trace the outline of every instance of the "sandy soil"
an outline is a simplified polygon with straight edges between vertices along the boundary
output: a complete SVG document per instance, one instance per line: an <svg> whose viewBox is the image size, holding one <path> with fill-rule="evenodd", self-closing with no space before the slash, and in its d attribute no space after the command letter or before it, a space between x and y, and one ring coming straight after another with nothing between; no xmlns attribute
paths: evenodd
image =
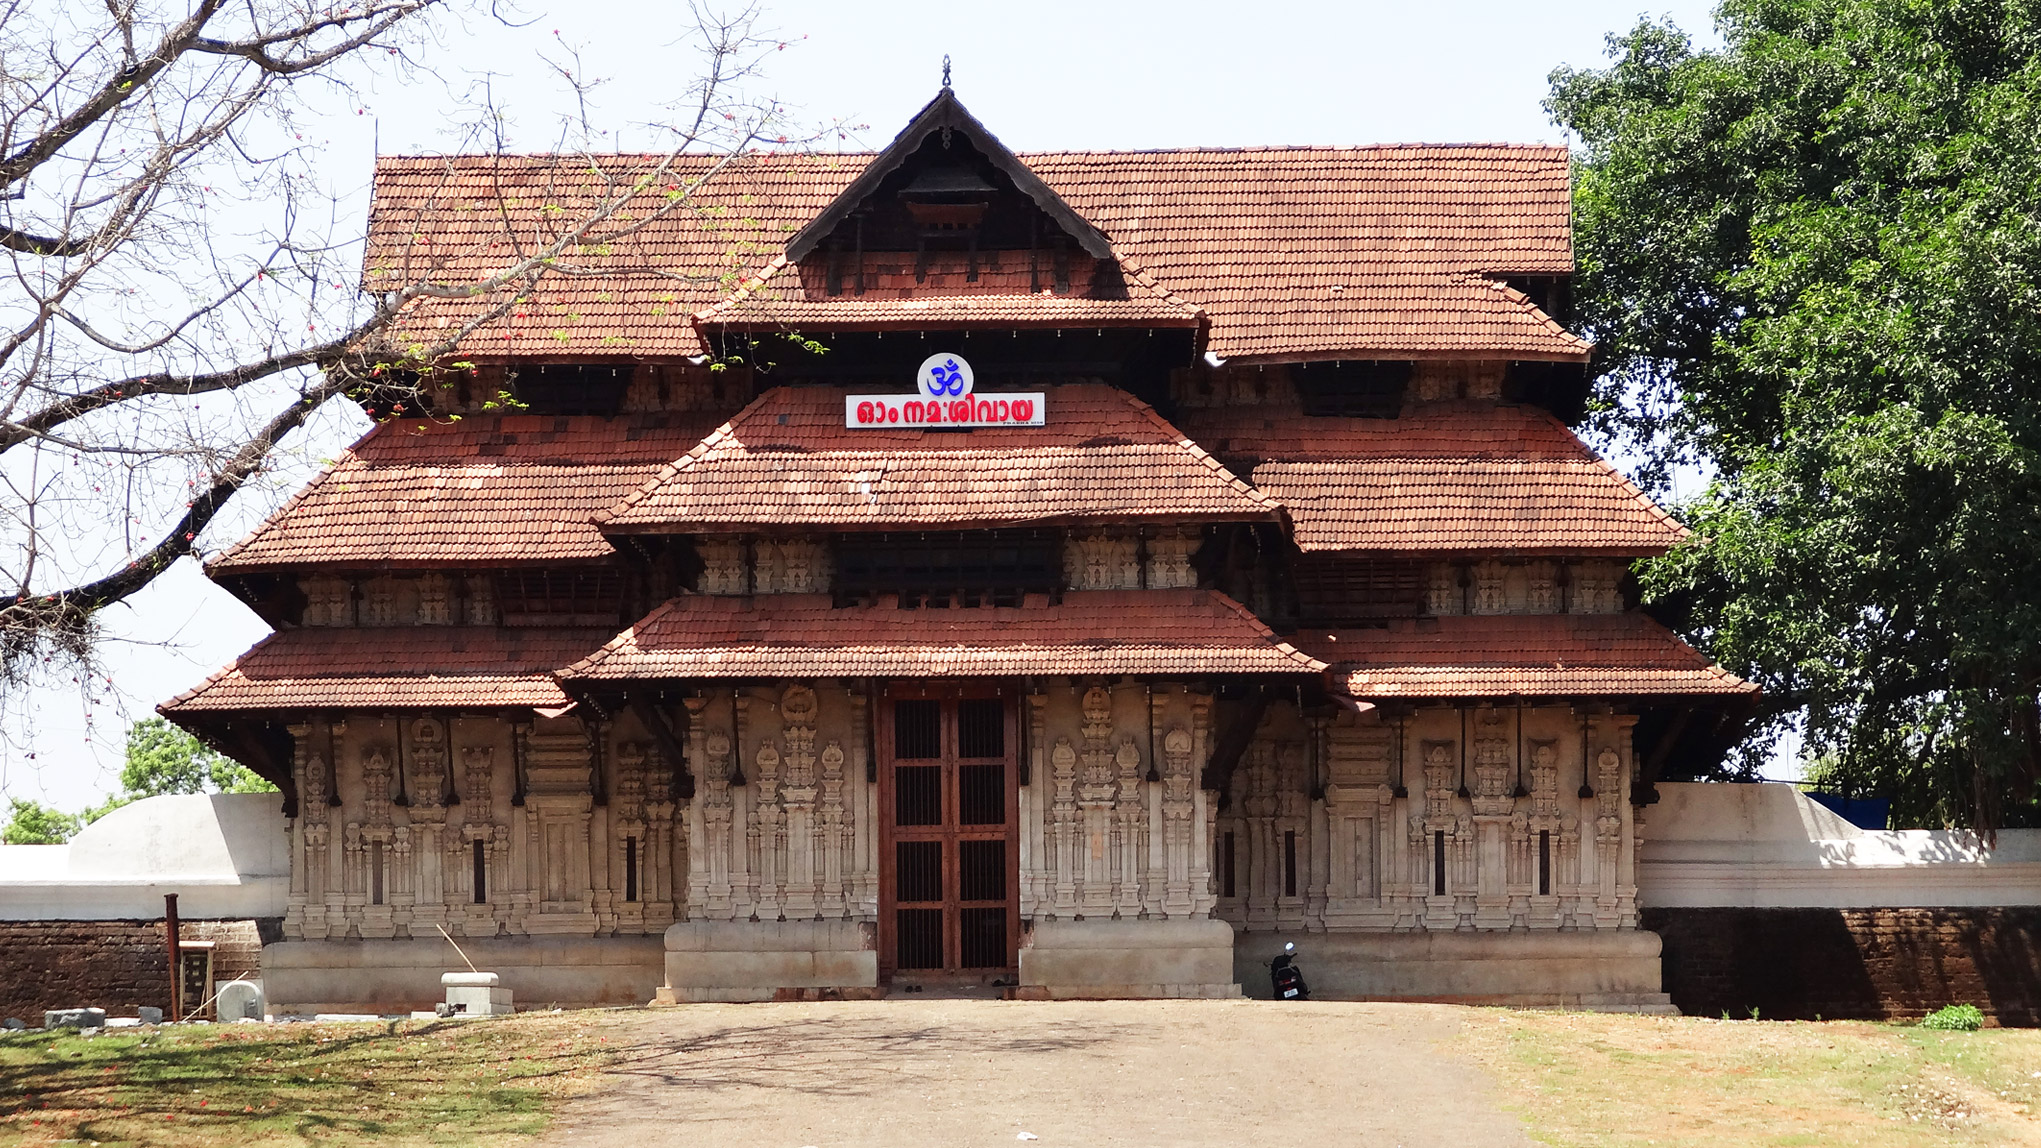
<svg viewBox="0 0 2041 1148"><path fill-rule="evenodd" d="M564 1148L646 1147L654 1144L921 1148L1014 1145L1031 1133L1042 1148L1075 1145L1263 1145L1316 1148L1344 1145L1471 1148L1530 1145L1515 1119L1496 1110L1481 1070L1446 1050L1464 1022L1461 1010L1423 1005L1217 1001L1018 1002L898 999L874 1002L690 1006L617 1016L611 1036L631 1050L595 1091L569 1102L542 1144Z"/></svg>

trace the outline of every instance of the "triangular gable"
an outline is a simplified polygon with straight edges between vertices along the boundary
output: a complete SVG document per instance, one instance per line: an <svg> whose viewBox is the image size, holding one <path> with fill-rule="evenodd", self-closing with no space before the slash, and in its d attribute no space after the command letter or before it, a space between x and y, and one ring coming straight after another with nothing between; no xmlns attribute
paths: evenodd
<svg viewBox="0 0 2041 1148"><path fill-rule="evenodd" d="M937 133L962 135L1094 259L1109 260L1116 258L1106 235L1083 218L965 109L952 90L945 86L837 198L787 243L786 256L791 263L804 259L880 188L881 184Z"/></svg>

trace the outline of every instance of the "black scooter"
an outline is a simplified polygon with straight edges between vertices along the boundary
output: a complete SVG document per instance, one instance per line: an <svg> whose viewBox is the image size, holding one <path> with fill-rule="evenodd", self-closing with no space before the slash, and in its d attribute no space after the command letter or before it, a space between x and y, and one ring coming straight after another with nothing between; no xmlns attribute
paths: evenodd
<svg viewBox="0 0 2041 1148"><path fill-rule="evenodd" d="M1296 948L1295 942L1287 942L1282 953L1276 956L1270 963L1270 971L1273 994L1276 1000L1309 1000L1309 990L1300 968L1295 964Z"/></svg>

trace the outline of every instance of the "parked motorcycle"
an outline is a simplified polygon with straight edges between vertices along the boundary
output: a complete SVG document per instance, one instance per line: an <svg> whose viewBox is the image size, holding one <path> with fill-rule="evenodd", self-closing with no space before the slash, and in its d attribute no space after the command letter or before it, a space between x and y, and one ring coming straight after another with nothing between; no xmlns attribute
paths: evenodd
<svg viewBox="0 0 2041 1148"><path fill-rule="evenodd" d="M1296 946L1294 942L1286 942L1283 952L1275 957L1270 963L1271 982L1274 998L1278 1000L1309 1000L1309 990L1301 970L1296 963Z"/></svg>

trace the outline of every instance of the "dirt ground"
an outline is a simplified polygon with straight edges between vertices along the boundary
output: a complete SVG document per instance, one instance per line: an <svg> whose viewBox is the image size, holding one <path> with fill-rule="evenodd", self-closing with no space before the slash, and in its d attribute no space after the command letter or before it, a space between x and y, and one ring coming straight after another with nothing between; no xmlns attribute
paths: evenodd
<svg viewBox="0 0 2041 1148"><path fill-rule="evenodd" d="M1387 1148L1479 1148L1530 1145L1516 1118L1499 1111L1481 1069L1449 1047L1459 1043L1466 1012L1442 1006L1320 1003L1294 1008L1249 1001L1017 1002L895 999L875 1002L690 1006L617 1016L604 1030L629 1050L594 1091L568 1102L541 1143L556 1148L640 1148L667 1143L772 1148L970 1148L1033 1141L1043 1148L1074 1145L1267 1145L1290 1148L1366 1145Z"/></svg>

